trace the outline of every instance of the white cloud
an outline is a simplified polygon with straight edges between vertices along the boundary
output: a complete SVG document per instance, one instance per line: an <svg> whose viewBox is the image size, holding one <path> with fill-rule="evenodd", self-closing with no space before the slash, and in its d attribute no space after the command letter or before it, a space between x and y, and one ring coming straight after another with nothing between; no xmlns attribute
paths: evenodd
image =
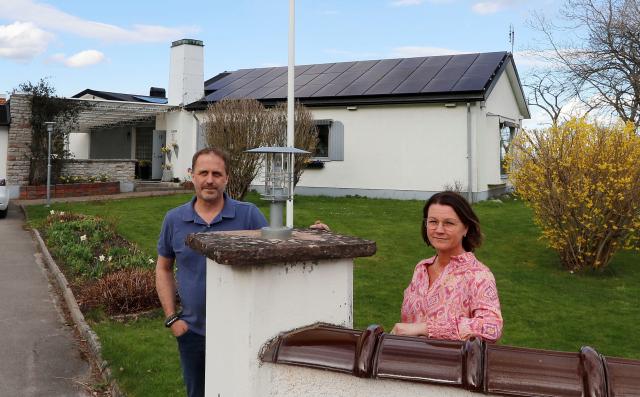
<svg viewBox="0 0 640 397"><path fill-rule="evenodd" d="M185 37L198 31L196 27L168 27L156 25L135 25L130 29L123 28L118 26L80 18L62 11L50 5L41 3L31 0L14 0L10 1L2 0L0 4L0 14L3 19L12 19L32 22L40 27L50 30L71 33L82 37L91 38L114 42L165 42Z"/></svg>
<svg viewBox="0 0 640 397"><path fill-rule="evenodd" d="M455 55L464 53L466 52L451 49L435 47L417 46L405 46L401 47L393 48L391 55L393 57L417 57L426 56L449 55Z"/></svg>
<svg viewBox="0 0 640 397"><path fill-rule="evenodd" d="M519 0L487 0L489 1L476 2L472 7L472 9L475 13L483 15L492 14L501 11L510 7L514 6Z"/></svg>
<svg viewBox="0 0 640 397"><path fill-rule="evenodd" d="M69 67L76 68L80 68L89 66L97 64L102 62L106 60L105 56L102 52L95 50L86 50L77 53L71 56L67 57L63 54L59 53L52 56L51 59L53 61L62 63Z"/></svg>
<svg viewBox="0 0 640 397"><path fill-rule="evenodd" d="M0 57L8 58L21 61L25 61L30 59L45 51L48 44L53 38L53 35L40 29L33 24L28 22L15 22L9 25L0 25Z"/></svg>

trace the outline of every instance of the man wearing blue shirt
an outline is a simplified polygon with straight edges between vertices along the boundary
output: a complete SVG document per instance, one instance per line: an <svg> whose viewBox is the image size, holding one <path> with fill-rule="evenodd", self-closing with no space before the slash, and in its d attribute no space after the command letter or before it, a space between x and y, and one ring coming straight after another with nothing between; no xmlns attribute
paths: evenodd
<svg viewBox="0 0 640 397"><path fill-rule="evenodd" d="M192 179L196 195L190 202L169 211L165 217L158 243L158 257L156 267L156 289L166 317L165 324L177 338L184 380L189 397L204 396L206 263L206 258L185 245L185 239L188 234L207 231L252 230L267 226L267 221L255 205L230 199L224 192L228 180L227 155L223 151L212 148L206 148L195 153L192 160ZM176 278L178 292L181 302L182 312L178 313L176 307ZM177 261L177 269L175 279L173 267Z"/></svg>

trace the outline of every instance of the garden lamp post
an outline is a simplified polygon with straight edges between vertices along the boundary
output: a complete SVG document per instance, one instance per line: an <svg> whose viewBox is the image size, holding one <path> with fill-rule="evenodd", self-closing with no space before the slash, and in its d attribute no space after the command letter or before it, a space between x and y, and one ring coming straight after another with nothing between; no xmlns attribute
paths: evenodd
<svg viewBox="0 0 640 397"><path fill-rule="evenodd" d="M45 122L48 134L48 151L47 174L47 194L46 207L50 207L50 197L51 175L51 139L54 126L56 122Z"/></svg>
<svg viewBox="0 0 640 397"><path fill-rule="evenodd" d="M294 154L308 154L309 152L292 147L260 147L245 151L248 153L261 153L265 155L264 168L264 192L261 198L270 202L270 221L269 226L262 228L262 237L266 238L281 239L285 239L291 236L292 228L283 226L283 212L287 201L293 199L294 179Z"/></svg>

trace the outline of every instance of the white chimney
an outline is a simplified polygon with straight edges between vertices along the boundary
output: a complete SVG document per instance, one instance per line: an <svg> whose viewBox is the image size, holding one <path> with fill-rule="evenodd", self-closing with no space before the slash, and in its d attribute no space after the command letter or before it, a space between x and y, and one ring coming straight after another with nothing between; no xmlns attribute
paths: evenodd
<svg viewBox="0 0 640 397"><path fill-rule="evenodd" d="M205 46L201 40L183 39L182 40L174 41L171 46L170 63L170 72L168 94L168 103L171 105L186 105L199 100L204 96L203 48Z"/></svg>

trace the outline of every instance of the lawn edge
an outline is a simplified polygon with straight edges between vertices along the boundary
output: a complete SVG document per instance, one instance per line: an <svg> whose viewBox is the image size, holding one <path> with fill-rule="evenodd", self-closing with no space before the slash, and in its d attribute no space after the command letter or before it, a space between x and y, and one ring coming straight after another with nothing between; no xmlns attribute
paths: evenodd
<svg viewBox="0 0 640 397"><path fill-rule="evenodd" d="M66 278L52 257L38 230L34 228L30 228L36 239L43 255L44 261L49 269L52 273L57 284L61 291L72 319L82 338L86 341L90 348L89 350L93 357L92 358L97 364L104 382L109 385L110 392L113 397L127 397L121 391L114 377L107 361L103 360L101 353L102 348L97 335L87 323L81 311L73 293L69 286Z"/></svg>

